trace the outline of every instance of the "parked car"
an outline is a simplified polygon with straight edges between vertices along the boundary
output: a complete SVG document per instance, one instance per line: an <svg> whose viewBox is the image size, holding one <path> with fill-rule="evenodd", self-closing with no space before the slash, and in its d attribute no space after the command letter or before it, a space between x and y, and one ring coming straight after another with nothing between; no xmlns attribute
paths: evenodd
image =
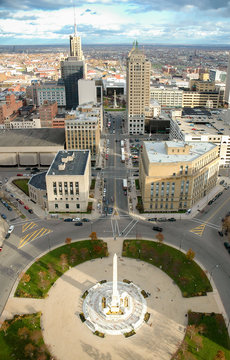
<svg viewBox="0 0 230 360"><path fill-rule="evenodd" d="M82 221L83 222L89 222L91 221L87 218L83 218Z"/></svg>
<svg viewBox="0 0 230 360"><path fill-rule="evenodd" d="M165 218L158 218L157 221L160 222L164 222L168 220Z"/></svg>
<svg viewBox="0 0 230 360"><path fill-rule="evenodd" d="M30 171L31 169L32 168L28 167L24 169L27 171Z"/></svg>
<svg viewBox="0 0 230 360"><path fill-rule="evenodd" d="M149 218L148 221L157 221L157 220L156 216L155 218Z"/></svg>
<svg viewBox="0 0 230 360"><path fill-rule="evenodd" d="M19 204L24 205L24 202L22 200L18 200Z"/></svg>
<svg viewBox="0 0 230 360"><path fill-rule="evenodd" d="M174 222L176 221L176 219L172 217L167 219L169 220L167 221Z"/></svg>
<svg viewBox="0 0 230 360"><path fill-rule="evenodd" d="M0 246L0 253L2 250L2 246Z"/></svg>
<svg viewBox="0 0 230 360"><path fill-rule="evenodd" d="M12 208L7 204L9 206L6 206L9 211L12 211Z"/></svg>
<svg viewBox="0 0 230 360"><path fill-rule="evenodd" d="M32 209L28 209L28 211L31 215L32 214L34 213Z"/></svg>
<svg viewBox="0 0 230 360"><path fill-rule="evenodd" d="M72 219L73 222L77 222L81 221L81 218L77 217Z"/></svg>
<svg viewBox="0 0 230 360"><path fill-rule="evenodd" d="M23 174L21 173L17 173L17 176L23 176Z"/></svg>
<svg viewBox="0 0 230 360"><path fill-rule="evenodd" d="M222 231L218 231L218 233L222 238L223 236L223 232Z"/></svg>
<svg viewBox="0 0 230 360"><path fill-rule="evenodd" d="M226 242L224 242L224 245L227 250L230 249L230 243Z"/></svg>
<svg viewBox="0 0 230 360"><path fill-rule="evenodd" d="M5 214L1 214L1 216L3 219L7 219L7 216Z"/></svg>
<svg viewBox="0 0 230 360"><path fill-rule="evenodd" d="M29 210L29 207L26 205L23 207L27 210Z"/></svg>
<svg viewBox="0 0 230 360"><path fill-rule="evenodd" d="M8 230L9 231L7 232L11 234L14 229L14 225L10 225Z"/></svg>
<svg viewBox="0 0 230 360"><path fill-rule="evenodd" d="M225 181L223 180L221 180L219 184L222 185L223 185Z"/></svg>
<svg viewBox="0 0 230 360"><path fill-rule="evenodd" d="M8 233L5 235L5 239L8 239L10 237L10 233Z"/></svg>
<svg viewBox="0 0 230 360"><path fill-rule="evenodd" d="M84 224L80 221L77 222L73 225L78 226L82 226Z"/></svg>
<svg viewBox="0 0 230 360"><path fill-rule="evenodd" d="M164 229L158 226L153 226L152 230L160 232L164 231L162 230Z"/></svg>
<svg viewBox="0 0 230 360"><path fill-rule="evenodd" d="M65 221L63 222L72 222L72 218L67 218L63 220Z"/></svg>

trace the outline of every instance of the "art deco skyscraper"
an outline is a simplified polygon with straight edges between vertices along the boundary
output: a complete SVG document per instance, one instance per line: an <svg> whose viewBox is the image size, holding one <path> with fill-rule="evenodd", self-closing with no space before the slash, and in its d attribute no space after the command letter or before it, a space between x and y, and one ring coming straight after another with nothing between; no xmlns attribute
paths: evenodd
<svg viewBox="0 0 230 360"><path fill-rule="evenodd" d="M145 124L145 113L148 111L150 103L150 77L151 63L146 58L146 57L142 51L138 49L138 43L136 42L133 47L128 56L127 61L127 110L128 132L131 134L144 134Z"/></svg>
<svg viewBox="0 0 230 360"><path fill-rule="evenodd" d="M81 47L81 37L76 35L76 26L75 11L74 7L74 35L70 37L70 56L65 59L61 62L61 76L63 80L65 85L66 97L66 108L75 110L79 103L78 90L78 80L82 79L86 77L86 65L84 59L83 53Z"/></svg>

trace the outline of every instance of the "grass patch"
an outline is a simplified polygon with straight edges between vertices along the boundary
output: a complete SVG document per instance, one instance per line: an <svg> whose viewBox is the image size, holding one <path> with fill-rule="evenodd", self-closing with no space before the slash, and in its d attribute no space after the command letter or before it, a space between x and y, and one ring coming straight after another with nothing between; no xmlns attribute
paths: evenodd
<svg viewBox="0 0 230 360"><path fill-rule="evenodd" d="M98 258L108 256L107 244L101 240L85 240L62 246L53 250L37 260L26 272L22 277L15 292L15 296L19 297L40 298L44 298L47 294L50 288L60 276L61 276L70 268L89 260Z"/></svg>
<svg viewBox="0 0 230 360"><path fill-rule="evenodd" d="M185 254L176 249L166 245L151 241L143 240L125 240L123 243L123 256L140 259L158 267L170 276L179 287L184 297L189 297L205 295L208 292L212 291L211 285L205 273L194 260L188 260Z"/></svg>
<svg viewBox="0 0 230 360"><path fill-rule="evenodd" d="M226 360L230 360L230 341L227 329L222 315L213 313L209 314L205 313L188 312L188 325L185 338L182 345L173 359L211 359L211 360L215 359L218 351L222 351L224 355Z"/></svg>
<svg viewBox="0 0 230 360"><path fill-rule="evenodd" d="M137 202L136 209L140 212L138 213L143 213L144 211L143 202L142 201L142 197L141 196L137 196Z"/></svg>
<svg viewBox="0 0 230 360"><path fill-rule="evenodd" d="M40 323L40 319L41 313L35 313L37 314L21 315L16 315L13 319L4 321L0 330L0 359L5 360L17 360L42 359L47 360L53 358L50 354L48 349L43 340Z"/></svg>
<svg viewBox="0 0 230 360"><path fill-rule="evenodd" d="M137 190L141 190L140 189L139 179L135 179L135 185Z"/></svg>
<svg viewBox="0 0 230 360"><path fill-rule="evenodd" d="M28 185L29 179L17 179L12 181L14 185L18 187L21 190L28 196L29 196Z"/></svg>
<svg viewBox="0 0 230 360"><path fill-rule="evenodd" d="M94 190L95 189L96 179L92 179L91 183L90 190Z"/></svg>

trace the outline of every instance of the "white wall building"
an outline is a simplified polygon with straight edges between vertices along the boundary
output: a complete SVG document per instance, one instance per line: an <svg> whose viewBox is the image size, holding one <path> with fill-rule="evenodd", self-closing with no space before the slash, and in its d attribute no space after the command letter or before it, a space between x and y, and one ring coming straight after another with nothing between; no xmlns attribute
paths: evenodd
<svg viewBox="0 0 230 360"><path fill-rule="evenodd" d="M158 101L160 105L164 106L173 107L180 107L182 106L183 96L183 90L179 90L178 88L170 88L160 87L162 88L154 87L150 87L150 93L151 99Z"/></svg>
<svg viewBox="0 0 230 360"><path fill-rule="evenodd" d="M49 169L46 175L47 203L49 212L85 212L87 209L89 197L89 190L91 179L90 151L88 150L83 151L79 150L75 151L75 150L68 151L64 150L58 152Z"/></svg>
<svg viewBox="0 0 230 360"><path fill-rule="evenodd" d="M96 103L97 101L97 90L95 82L95 80L80 79L79 81L78 79L78 87L79 105L80 105L91 102Z"/></svg>

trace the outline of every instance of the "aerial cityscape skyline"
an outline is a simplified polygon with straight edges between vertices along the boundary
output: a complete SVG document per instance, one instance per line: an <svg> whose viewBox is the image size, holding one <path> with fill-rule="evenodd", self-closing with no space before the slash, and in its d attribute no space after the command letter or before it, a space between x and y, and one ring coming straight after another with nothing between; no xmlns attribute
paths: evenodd
<svg viewBox="0 0 230 360"><path fill-rule="evenodd" d="M67 44L69 34L74 32L74 5L76 9L76 16L77 30L82 39L83 44L103 44L129 43L137 38L144 44L217 44L229 44L229 30L228 18L230 11L230 6L226 0L217 3L210 0L200 3L196 1L192 4L188 0L175 2L170 0L158 3L147 0L143 2L138 0L102 1L87 0L82 4L75 3L71 0L64 4L59 1L47 0L36 3L29 1L12 2L4 0L0 6L1 25L0 30L0 43L5 45L26 44Z"/></svg>

